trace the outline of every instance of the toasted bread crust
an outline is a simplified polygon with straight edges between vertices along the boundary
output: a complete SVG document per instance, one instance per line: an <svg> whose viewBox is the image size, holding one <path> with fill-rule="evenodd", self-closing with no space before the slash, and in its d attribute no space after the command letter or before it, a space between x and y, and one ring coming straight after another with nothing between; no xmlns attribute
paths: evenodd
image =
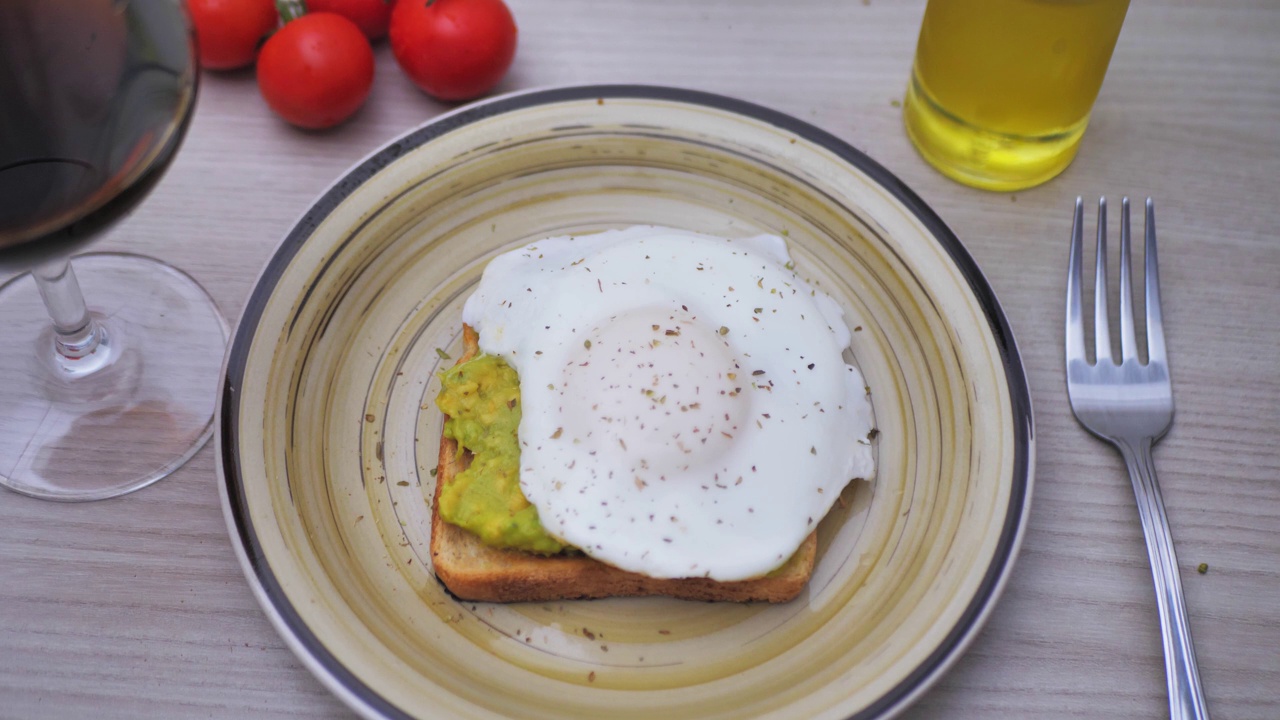
<svg viewBox="0 0 1280 720"><path fill-rule="evenodd" d="M492 548L482 543L473 533L440 520L438 509L441 487L470 463L469 452L459 454L457 443L442 436L432 512L430 549L436 577L456 596L465 600L492 602L541 602L572 599L658 595L691 600L744 602L748 601L785 602L797 597L813 573L817 546L816 533L810 533L790 560L778 571L764 577L744 581L720 582L706 578L659 579L628 572L581 555L544 557L525 552ZM464 325L464 354L457 362L466 362L478 353L478 335L471 327Z"/></svg>

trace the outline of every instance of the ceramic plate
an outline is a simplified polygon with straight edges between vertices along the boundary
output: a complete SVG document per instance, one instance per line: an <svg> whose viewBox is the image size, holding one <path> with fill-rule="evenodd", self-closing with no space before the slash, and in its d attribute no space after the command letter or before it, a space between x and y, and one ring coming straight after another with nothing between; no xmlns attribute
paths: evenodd
<svg viewBox="0 0 1280 720"><path fill-rule="evenodd" d="M464 107L407 134L366 158L322 195L289 233L255 285L228 355L217 440L226 515L250 583L271 620L308 667L357 713L376 718L883 718L900 711L947 668L975 634L1000 591L1018 548L1032 485L1033 429L1026 380L1009 327L986 281L957 239L925 204L891 174L839 139L786 115L725 97L669 88L598 86L534 91ZM526 242L637 224L659 224L735 238L765 232L787 236L798 271L840 302L853 332L852 352L872 390L879 472L872 482L854 482L820 527L819 560L808 590L792 603L774 606L697 603L654 598L505 605L458 602L434 579L427 545L441 415L433 406L438 372L460 353L460 310L490 257Z"/></svg>

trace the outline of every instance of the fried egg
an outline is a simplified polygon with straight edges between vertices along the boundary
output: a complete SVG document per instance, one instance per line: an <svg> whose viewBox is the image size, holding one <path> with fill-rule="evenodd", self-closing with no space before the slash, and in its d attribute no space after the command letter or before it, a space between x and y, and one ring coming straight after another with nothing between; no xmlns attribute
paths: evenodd
<svg viewBox="0 0 1280 720"><path fill-rule="evenodd" d="M464 320L478 331L481 351L503 357L519 374L521 390L520 485L547 531L596 559L619 568L658 578L706 577L726 582L758 577L782 565L829 510L851 478L870 478L874 470L870 442L872 414L864 379L843 357L851 336L836 302L795 273L784 240L773 235L731 240L669 228L641 226L589 235L543 240L493 258L464 309Z"/></svg>

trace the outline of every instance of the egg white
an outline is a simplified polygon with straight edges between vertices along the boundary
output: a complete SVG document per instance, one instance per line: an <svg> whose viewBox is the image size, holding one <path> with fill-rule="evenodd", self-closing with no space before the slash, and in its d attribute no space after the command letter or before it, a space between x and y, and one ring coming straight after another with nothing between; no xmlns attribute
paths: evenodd
<svg viewBox="0 0 1280 720"><path fill-rule="evenodd" d="M874 469L868 436L873 422L863 376L841 358L850 338L838 305L792 271L784 240L770 236L731 240L667 228L642 226L590 235L547 239L493 258L464 310L464 321L478 329L482 351L504 357L519 373L521 385L520 484L547 531L604 563L657 578L706 577L727 582L762 576L785 562L830 508L851 478L870 478Z"/></svg>

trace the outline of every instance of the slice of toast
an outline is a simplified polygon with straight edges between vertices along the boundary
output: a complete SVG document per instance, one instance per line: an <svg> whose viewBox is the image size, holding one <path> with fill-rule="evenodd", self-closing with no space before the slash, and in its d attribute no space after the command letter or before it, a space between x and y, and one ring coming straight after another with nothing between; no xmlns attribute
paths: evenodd
<svg viewBox="0 0 1280 720"><path fill-rule="evenodd" d="M489 602L533 602L625 596L659 595L692 600L745 602L749 601L786 602L798 596L812 574L817 550L816 532L810 534L784 566L764 577L741 581L721 582L705 578L660 579L622 570L582 555L542 556L520 551L493 548L482 543L475 534L441 520L437 511L441 488L470 464L470 452L457 453L457 443L442 436L433 505L430 549L436 577L459 599ZM458 362L466 362L479 352L477 333L464 324L464 353Z"/></svg>

